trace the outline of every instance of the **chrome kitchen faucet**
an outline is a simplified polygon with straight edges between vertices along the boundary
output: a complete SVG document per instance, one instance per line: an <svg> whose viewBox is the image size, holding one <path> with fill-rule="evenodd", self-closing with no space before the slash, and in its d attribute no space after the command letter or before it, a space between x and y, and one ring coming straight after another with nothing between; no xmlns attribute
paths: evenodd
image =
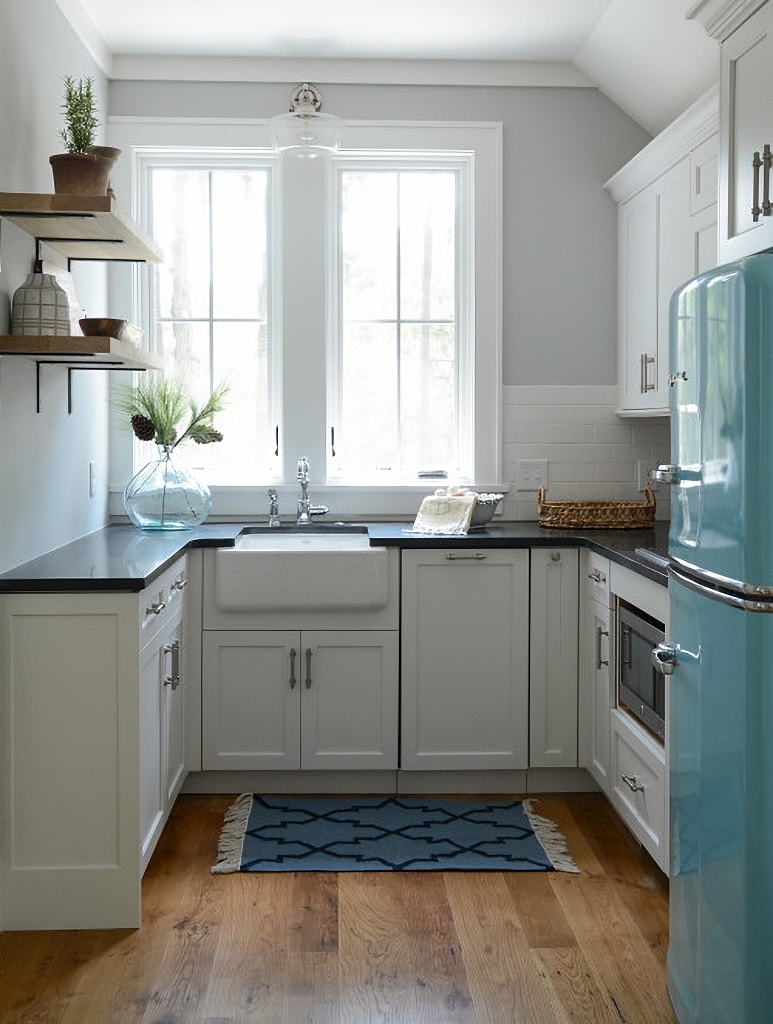
<svg viewBox="0 0 773 1024"><path fill-rule="evenodd" d="M301 494L298 504L297 515L297 525L307 525L311 524L313 516L324 515L328 513L328 507L323 505L311 505L308 493L309 473L309 464L306 455L298 459L297 475L300 486Z"/></svg>

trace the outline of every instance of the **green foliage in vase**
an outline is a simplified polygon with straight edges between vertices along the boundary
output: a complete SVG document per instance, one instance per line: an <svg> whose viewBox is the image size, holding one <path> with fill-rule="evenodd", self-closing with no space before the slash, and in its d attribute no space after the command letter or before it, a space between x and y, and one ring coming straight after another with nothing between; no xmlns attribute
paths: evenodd
<svg viewBox="0 0 773 1024"><path fill-rule="evenodd" d="M64 77L65 99L63 106L65 126L60 134L68 153L75 154L90 154L95 142L96 132L99 122L97 116L93 77L88 76L77 80L69 75Z"/></svg>
<svg viewBox="0 0 773 1024"><path fill-rule="evenodd" d="M129 417L131 426L136 436L142 440L154 440L156 444L173 449L183 441L190 440L200 444L205 444L222 441L223 435L214 428L214 415L224 409L228 385L220 384L204 403L200 404L188 394L178 381L168 378L149 380L135 387L123 388L118 401L119 410ZM187 425L182 425L187 417Z"/></svg>

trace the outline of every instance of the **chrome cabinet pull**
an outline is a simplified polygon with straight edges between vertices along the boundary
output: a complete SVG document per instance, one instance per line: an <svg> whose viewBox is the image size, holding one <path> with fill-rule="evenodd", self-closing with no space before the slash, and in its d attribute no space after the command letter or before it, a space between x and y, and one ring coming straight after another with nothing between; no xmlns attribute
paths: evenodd
<svg viewBox="0 0 773 1024"><path fill-rule="evenodd" d="M592 581L596 583L606 583L606 574L602 573L598 569L594 569L594 570L587 574L587 578Z"/></svg>
<svg viewBox="0 0 773 1024"><path fill-rule="evenodd" d="M770 198L770 179L771 163L773 160L773 155L769 144L765 144L763 151L763 189L762 216L766 217L770 216L773 209Z"/></svg>
<svg viewBox="0 0 773 1024"><path fill-rule="evenodd" d="M166 606L165 602L161 601L152 603L149 607L146 608L146 615L159 615L163 611Z"/></svg>
<svg viewBox="0 0 773 1024"><path fill-rule="evenodd" d="M459 554L455 552L448 552L446 555L446 560L453 561L463 561L467 560L474 561L481 561L486 560L488 556L480 552L476 552L472 554Z"/></svg>
<svg viewBox="0 0 773 1024"><path fill-rule="evenodd" d="M759 173L762 162L759 151L755 151L752 162L753 172L753 203L751 211L753 221L758 222L762 209L759 204Z"/></svg>
<svg viewBox="0 0 773 1024"><path fill-rule="evenodd" d="M312 684L311 671L311 666L312 652L311 647L307 648L305 653L306 661L306 674L305 685L306 689L310 689Z"/></svg>
<svg viewBox="0 0 773 1024"><path fill-rule="evenodd" d="M608 660L602 660L601 653L601 638L604 636L608 637L610 633L606 630L603 630L601 626L596 626L595 632L596 644L595 668L599 670L603 667L609 664Z"/></svg>
<svg viewBox="0 0 773 1024"><path fill-rule="evenodd" d="M647 355L646 353L641 353L640 358L640 390L643 395L656 389L656 383L649 383L649 367L655 363L655 357Z"/></svg>
<svg viewBox="0 0 773 1024"><path fill-rule="evenodd" d="M186 588L188 584L188 580L184 577L173 582L171 589L175 591L181 592Z"/></svg>
<svg viewBox="0 0 773 1024"><path fill-rule="evenodd" d="M164 686L169 686L172 690L176 690L179 686L181 682L180 661L180 641L176 638L172 643L163 645L162 650L164 654L171 654L171 671L169 675L164 675L162 681Z"/></svg>
<svg viewBox="0 0 773 1024"><path fill-rule="evenodd" d="M627 775L625 772L621 771L621 777L623 782L634 792L643 792L645 789L644 785L638 781L635 775Z"/></svg>
<svg viewBox="0 0 773 1024"><path fill-rule="evenodd" d="M293 646L290 650L290 669L289 686L293 690L297 682L295 671L296 650Z"/></svg>

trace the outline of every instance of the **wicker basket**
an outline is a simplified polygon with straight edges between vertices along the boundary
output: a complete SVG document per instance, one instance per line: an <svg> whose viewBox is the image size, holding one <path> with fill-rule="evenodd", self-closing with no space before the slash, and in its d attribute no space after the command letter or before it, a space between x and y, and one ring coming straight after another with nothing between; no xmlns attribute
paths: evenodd
<svg viewBox="0 0 773 1024"><path fill-rule="evenodd" d="M576 501L546 502L545 497L545 488L540 488L538 494L538 518L541 525L555 528L632 529L652 526L655 518L656 501L652 489L645 487L645 499L643 503L621 501Z"/></svg>

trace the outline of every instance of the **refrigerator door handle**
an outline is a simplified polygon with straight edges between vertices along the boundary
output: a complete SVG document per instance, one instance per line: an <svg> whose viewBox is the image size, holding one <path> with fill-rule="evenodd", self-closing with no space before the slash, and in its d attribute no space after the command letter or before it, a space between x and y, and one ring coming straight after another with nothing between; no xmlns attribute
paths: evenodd
<svg viewBox="0 0 773 1024"><path fill-rule="evenodd" d="M679 482L679 476L678 471L679 467L673 464L664 464L657 467L652 474L654 480L659 483L670 484L674 484Z"/></svg>
<svg viewBox="0 0 773 1024"><path fill-rule="evenodd" d="M662 642L652 649L651 658L653 666L660 672L665 675L669 675L673 673L674 669L678 663L678 645L673 644L666 642Z"/></svg>

